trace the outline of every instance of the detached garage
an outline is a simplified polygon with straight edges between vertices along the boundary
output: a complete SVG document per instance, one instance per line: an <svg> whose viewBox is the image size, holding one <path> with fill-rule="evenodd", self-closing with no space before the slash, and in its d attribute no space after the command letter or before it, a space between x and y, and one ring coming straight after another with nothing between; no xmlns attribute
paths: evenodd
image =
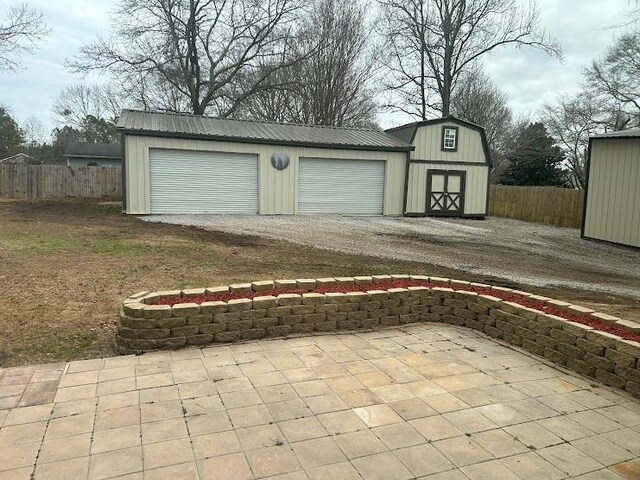
<svg viewBox="0 0 640 480"><path fill-rule="evenodd" d="M227 119L199 116L126 110L122 113L118 125L124 148L124 211L131 214L197 213L262 214L317 214L402 215L406 175L407 157L413 146L388 133L379 130L323 127Z"/></svg>
<svg viewBox="0 0 640 480"><path fill-rule="evenodd" d="M587 185L582 226L582 237L606 241L634 247L640 247L640 129L635 129L593 136L590 140L589 151L589 160L587 166Z"/></svg>

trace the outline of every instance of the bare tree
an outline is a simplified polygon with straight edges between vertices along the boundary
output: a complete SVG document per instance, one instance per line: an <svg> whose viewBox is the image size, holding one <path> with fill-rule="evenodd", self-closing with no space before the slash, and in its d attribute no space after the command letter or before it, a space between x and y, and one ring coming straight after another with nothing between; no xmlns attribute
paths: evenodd
<svg viewBox="0 0 640 480"><path fill-rule="evenodd" d="M522 8L518 0L378 0L382 8L381 23L389 50L385 63L391 73L385 85L392 95L389 107L425 120L432 111L440 111L444 117L450 114L451 100L461 75L486 54L506 45L528 46L540 49L550 54L560 56L562 50L539 25L539 13L534 2Z"/></svg>
<svg viewBox="0 0 640 480"><path fill-rule="evenodd" d="M301 122L322 125L347 126L363 126L375 123L376 106L373 100L371 81L377 63L375 47L370 42L370 30L367 25L365 5L357 0L320 0L303 24L303 35L298 47L300 55L307 51L316 52L303 62L300 71L301 100L299 113Z"/></svg>
<svg viewBox="0 0 640 480"><path fill-rule="evenodd" d="M172 110L175 103L165 104L167 97L181 100L178 104L188 104L190 111L195 114L210 112L223 116L230 116L250 97L264 88L266 79L273 71L284 67L291 61L288 55L289 40L291 36L291 23L299 9L299 0L120 0L114 18L112 35L82 48L79 57L70 65L77 71L85 72L96 69L107 71L119 79L130 79L129 85L141 85L144 89L144 100L149 107ZM271 63L272 68L253 78L253 82L237 82L256 69L257 64Z"/></svg>
<svg viewBox="0 0 640 480"><path fill-rule="evenodd" d="M613 128L618 130L628 126L640 126L640 32L632 32L623 35L608 49L603 57L595 61L585 72L588 88L594 93L610 99L619 104L622 117ZM625 123L623 119L624 115L628 118Z"/></svg>
<svg viewBox="0 0 640 480"><path fill-rule="evenodd" d="M298 114L300 101L299 64L295 66L275 71L268 76L264 88L254 94L239 112L239 116L248 117L252 119L278 122L301 123ZM255 75L261 75L262 67L255 71ZM271 65L267 65L263 67L271 70Z"/></svg>
<svg viewBox="0 0 640 480"><path fill-rule="evenodd" d="M587 92L582 92L570 98L559 97L555 104L547 104L544 109L542 119L550 134L564 151L564 159L570 174L569 180L572 186L582 189L586 187L586 180L585 169L589 138L593 134L603 130L603 105L600 99Z"/></svg>
<svg viewBox="0 0 640 480"><path fill-rule="evenodd" d="M508 145L513 132L513 114L507 103L507 97L505 93L499 90L478 64L461 76L458 88L451 100L451 112L455 115L468 121L484 127L490 152L493 160L494 168L492 173L494 179L498 178L506 167L506 158L508 151Z"/></svg>
<svg viewBox="0 0 640 480"><path fill-rule="evenodd" d="M145 110L159 110L173 112L191 112L192 108L190 98L184 95L180 90L170 83L165 80L155 72L148 72L135 75L131 75L118 78L115 82L122 93L123 98L135 108L141 108Z"/></svg>
<svg viewBox="0 0 640 480"><path fill-rule="evenodd" d="M270 89L257 96L249 107L251 116L262 119L286 121L309 124L340 126L370 126L375 124L376 110L372 81L377 65L377 48L371 40L371 31L366 20L366 5L358 0L315 0L309 13L301 23L300 32L294 46L295 55L302 60L294 66L283 70L271 76L270 81L280 87Z"/></svg>
<svg viewBox="0 0 640 480"><path fill-rule="evenodd" d="M640 19L640 0L628 0L630 7L629 11L629 15L626 20L617 26L628 26L637 23Z"/></svg>
<svg viewBox="0 0 640 480"><path fill-rule="evenodd" d="M115 86L109 84L103 85L91 85L79 83L65 88L57 97L54 103L53 111L57 118L59 124L71 126L75 128L81 128L89 116L113 122L118 118L124 105L123 97Z"/></svg>
<svg viewBox="0 0 640 480"><path fill-rule="evenodd" d="M548 130L563 150L567 169L570 174L570 183L576 188L586 188L585 168L589 139L591 135L608 131L616 131L628 128L631 118L624 112L623 105L613 98L591 89L585 89L571 97L560 96L554 103L546 104L541 118Z"/></svg>
<svg viewBox="0 0 640 480"><path fill-rule="evenodd" d="M20 66L20 56L27 53L32 53L37 42L50 33L49 29L46 24L40 12L31 8L26 4L22 4L9 8L8 12L2 14L3 19L0 23L0 69L17 70Z"/></svg>
<svg viewBox="0 0 640 480"><path fill-rule="evenodd" d="M45 127L42 121L38 117L31 115L25 119L21 126L22 130L23 130L26 142L29 145L35 145L45 143L47 140L48 135L45 132Z"/></svg>

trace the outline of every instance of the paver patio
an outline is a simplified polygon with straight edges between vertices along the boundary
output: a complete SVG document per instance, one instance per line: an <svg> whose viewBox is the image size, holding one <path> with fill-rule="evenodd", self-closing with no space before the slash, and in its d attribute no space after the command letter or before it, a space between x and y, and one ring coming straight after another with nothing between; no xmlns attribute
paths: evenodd
<svg viewBox="0 0 640 480"><path fill-rule="evenodd" d="M633 479L640 478L640 402L549 365L472 331L440 324L423 324L381 331L269 340L223 346L0 370L0 479L232 479L414 479Z"/></svg>

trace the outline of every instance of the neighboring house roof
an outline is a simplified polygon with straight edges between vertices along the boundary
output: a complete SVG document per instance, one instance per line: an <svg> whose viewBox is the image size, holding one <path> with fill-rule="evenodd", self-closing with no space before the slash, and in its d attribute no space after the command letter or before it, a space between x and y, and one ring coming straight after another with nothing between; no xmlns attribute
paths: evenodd
<svg viewBox="0 0 640 480"><path fill-rule="evenodd" d="M456 124L478 131L480 134L485 156L490 167L493 166L485 130L483 127L454 116L448 116L446 117L420 121L385 130L386 132L397 137L401 141L409 143L413 143L417 131L419 127L435 125L439 124L452 123Z"/></svg>
<svg viewBox="0 0 640 480"><path fill-rule="evenodd" d="M120 117L117 126L118 130L124 133L171 137L203 138L223 141L338 148L347 149L364 149L394 151L412 151L413 146L381 130L369 129L317 126L246 120L242 120L160 112L125 110Z"/></svg>
<svg viewBox="0 0 640 480"><path fill-rule="evenodd" d="M635 128L637 129L632 129L619 131L609 132L600 134L592 135L591 138L640 138L640 128Z"/></svg>
<svg viewBox="0 0 640 480"><path fill-rule="evenodd" d="M98 158L121 159L122 155L121 144L94 143L90 143L70 142L65 148L63 156L68 157Z"/></svg>
<svg viewBox="0 0 640 480"><path fill-rule="evenodd" d="M20 153L13 155L0 160L0 164L16 164L37 165L42 164L43 162L28 155L23 153Z"/></svg>

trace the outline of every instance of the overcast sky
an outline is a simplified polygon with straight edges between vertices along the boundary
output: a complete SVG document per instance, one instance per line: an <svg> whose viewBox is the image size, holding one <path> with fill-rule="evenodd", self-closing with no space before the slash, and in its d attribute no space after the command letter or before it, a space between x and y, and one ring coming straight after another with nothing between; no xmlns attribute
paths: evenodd
<svg viewBox="0 0 640 480"><path fill-rule="evenodd" d="M545 102L578 89L582 80L581 71L592 59L600 55L622 30L611 28L622 23L628 7L628 0L538 0L544 27L557 38L564 50L564 63L535 50L509 48L497 51L485 60L485 69L497 85L508 95L510 104L516 115L534 115ZM24 59L24 71L0 73L0 105L7 106L19 122L24 122L29 116L35 116L43 122L48 132L55 124L51 110L55 96L68 85L82 80L81 76L71 74L64 66L65 60L74 55L82 44L92 40L97 34L109 32L109 14L116 0L29 0L30 4L40 9L52 29L52 35L41 44L35 54ZM387 114L380 117L380 123L385 128L412 120L404 116ZM0 6L5 7L20 0L0 0Z"/></svg>

